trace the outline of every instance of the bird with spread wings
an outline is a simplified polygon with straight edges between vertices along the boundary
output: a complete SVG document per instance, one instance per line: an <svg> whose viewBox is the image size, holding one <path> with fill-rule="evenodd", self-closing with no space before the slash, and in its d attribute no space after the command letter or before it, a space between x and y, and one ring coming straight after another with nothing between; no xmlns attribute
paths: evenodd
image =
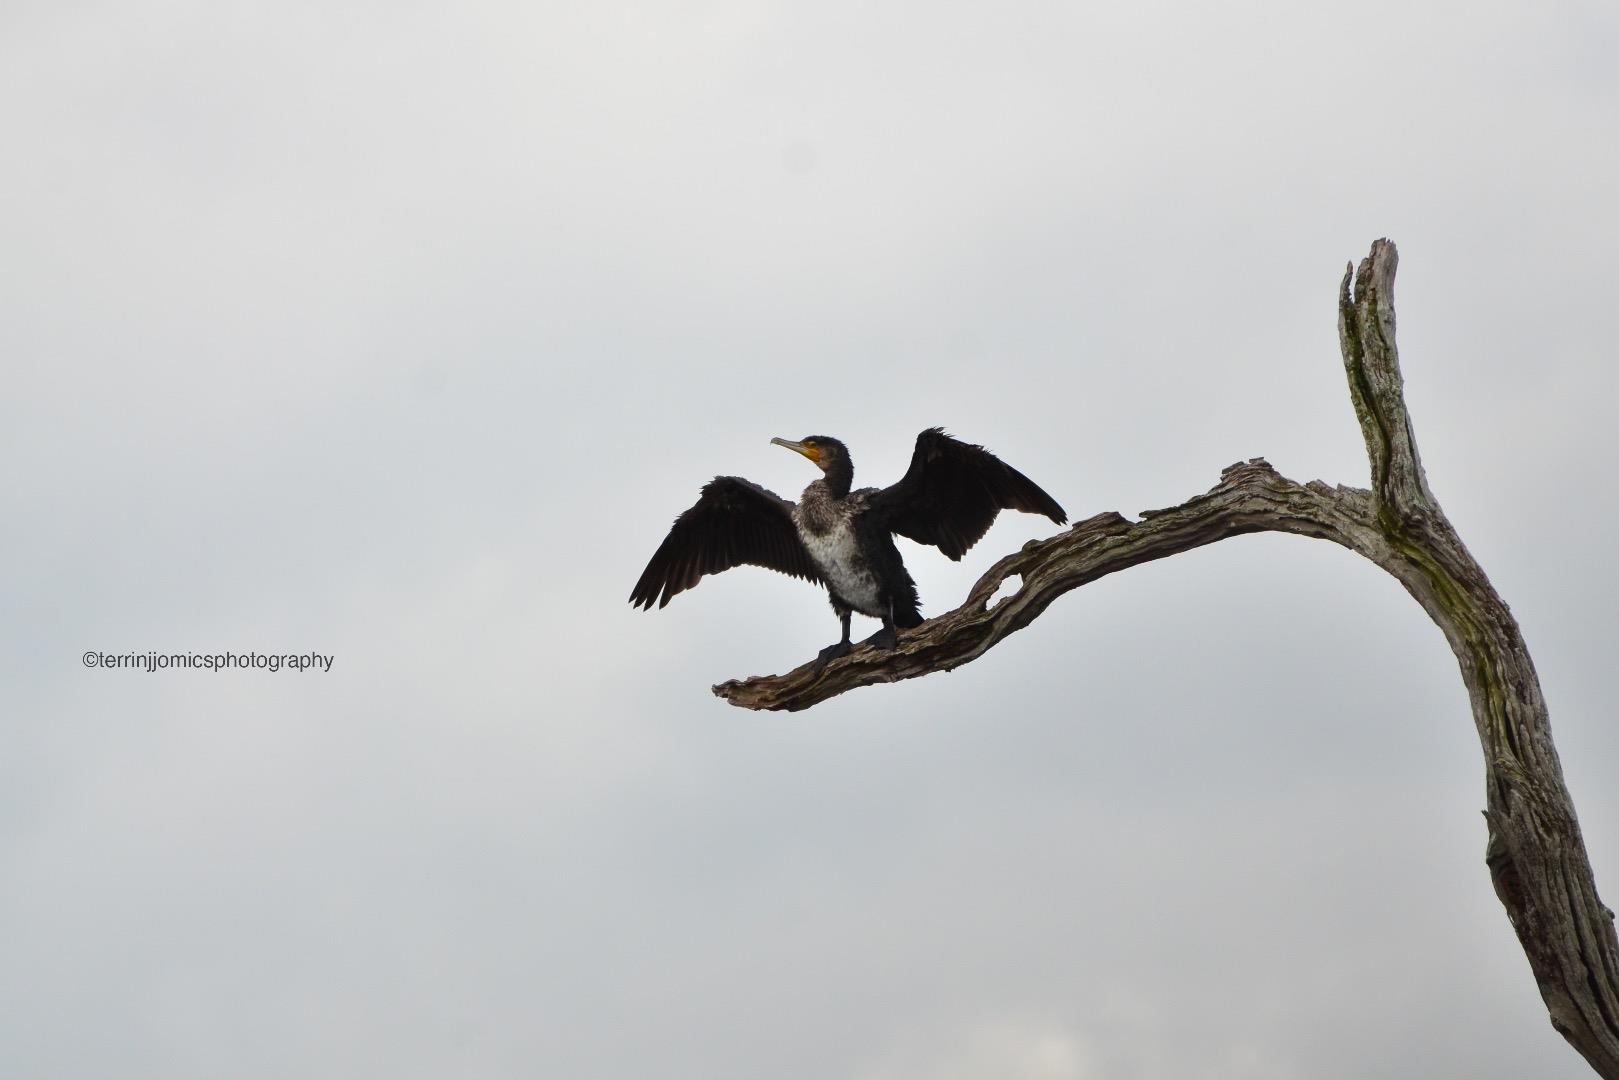
<svg viewBox="0 0 1619 1080"><path fill-rule="evenodd" d="M957 561L985 534L1002 509L1041 514L1062 525L1067 514L1051 496L1018 471L983 449L931 428L918 435L908 472L891 487L852 489L853 467L846 445L829 436L771 440L808 458L823 471L795 503L747 480L723 475L705 484L696 504L678 516L633 589L629 602L640 608L661 607L706 576L746 564L768 568L824 586L843 629L840 641L819 652L815 671L850 651L850 617L854 610L883 621L868 643L891 649L897 642L897 630L920 625L919 597L892 538L896 535L936 548Z"/></svg>

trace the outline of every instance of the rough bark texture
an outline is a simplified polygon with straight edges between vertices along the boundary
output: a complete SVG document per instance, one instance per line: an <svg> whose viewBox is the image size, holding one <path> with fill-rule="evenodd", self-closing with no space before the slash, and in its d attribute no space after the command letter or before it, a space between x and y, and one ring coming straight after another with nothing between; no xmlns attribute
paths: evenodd
<svg viewBox="0 0 1619 1080"><path fill-rule="evenodd" d="M965 664L1038 617L1057 596L1108 574L1244 533L1276 531L1328 539L1369 559L1398 579L1443 631L1459 661L1486 762L1487 866L1538 982L1553 1025L1606 1080L1619 1080L1619 946L1612 914L1598 897L1574 808L1564 782L1536 672L1515 620L1461 541L1427 486L1405 405L1396 344L1392 285L1398 258L1393 243L1381 239L1358 269L1346 272L1340 291L1340 339L1349 388L1370 457L1372 490L1289 481L1260 458L1228 467L1211 491L1133 522L1115 513L1100 514L1001 560L978 581L961 607L902 635L894 651L860 648L814 677L807 665L785 675L735 680L713 687L716 694L737 705L757 709L800 710L855 687L900 680ZM990 604L1002 583L1017 575L1017 592Z"/></svg>

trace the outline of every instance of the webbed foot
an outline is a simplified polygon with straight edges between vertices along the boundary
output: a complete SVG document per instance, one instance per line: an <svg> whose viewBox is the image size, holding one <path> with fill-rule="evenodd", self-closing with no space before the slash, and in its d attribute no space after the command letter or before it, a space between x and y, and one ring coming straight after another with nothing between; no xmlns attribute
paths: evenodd
<svg viewBox="0 0 1619 1080"><path fill-rule="evenodd" d="M820 651L812 669L812 676L818 676L831 661L848 654L852 647L849 640L845 639Z"/></svg>
<svg viewBox="0 0 1619 1080"><path fill-rule="evenodd" d="M894 649L897 645L897 630L891 626L885 626L862 643L882 649Z"/></svg>

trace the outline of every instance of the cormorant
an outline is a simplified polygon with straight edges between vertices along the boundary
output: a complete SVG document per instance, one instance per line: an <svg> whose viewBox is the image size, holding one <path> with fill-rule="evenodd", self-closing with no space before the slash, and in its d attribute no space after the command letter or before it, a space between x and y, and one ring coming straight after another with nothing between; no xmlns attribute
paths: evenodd
<svg viewBox="0 0 1619 1080"><path fill-rule="evenodd" d="M703 576L744 564L760 566L825 585L842 627L841 640L818 653L814 672L850 651L850 617L853 610L881 620L884 626L868 642L889 649L897 643L897 630L921 624L918 593L892 538L896 534L937 548L956 561L985 534L1001 509L1043 514L1059 525L1067 522L1065 510L1042 489L978 445L964 443L935 428L920 432L906 476L890 487L852 490L853 465L846 446L834 437L808 436L796 442L774 437L771 442L804 455L824 472L804 490L798 505L740 477L719 476L704 486L697 503L679 516L629 596L632 605L650 610L696 584Z"/></svg>

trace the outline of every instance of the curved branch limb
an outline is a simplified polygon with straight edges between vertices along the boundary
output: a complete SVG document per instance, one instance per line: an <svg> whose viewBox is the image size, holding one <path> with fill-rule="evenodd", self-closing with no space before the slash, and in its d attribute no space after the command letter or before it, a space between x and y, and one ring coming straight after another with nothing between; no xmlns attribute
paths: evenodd
<svg viewBox="0 0 1619 1080"><path fill-rule="evenodd" d="M713 687L714 693L739 707L799 711L855 687L901 680L952 669L977 658L1003 638L1030 624L1061 594L1114 572L1244 533L1271 530L1321 537L1382 554L1388 550L1376 528L1369 492L1317 484L1300 485L1279 475L1261 458L1228 467L1217 487L1179 506L1146 513L1138 523L1107 512L1078 523L1056 537L1030 543L996 563L976 582L962 606L903 634L893 651L864 647L828 665L817 678L808 663L784 675L729 681ZM989 601L1009 577L1022 577L1017 591L991 605Z"/></svg>
<svg viewBox="0 0 1619 1080"><path fill-rule="evenodd" d="M1463 543L1426 483L1405 401L1394 332L1393 280L1398 258L1393 243L1378 240L1358 269L1352 297L1346 280L1340 292L1340 337L1349 388L1367 445L1378 524L1399 559L1395 572L1444 632L1458 660L1485 756L1488 842L1486 859L1498 897L1506 908L1528 958L1555 1027L1604 1078L1619 1080L1619 944L1611 912L1599 899L1570 793L1565 785L1536 671L1515 619Z"/></svg>
<svg viewBox="0 0 1619 1080"><path fill-rule="evenodd" d="M1370 491L1287 480L1258 458L1226 469L1217 487L1176 507L1147 513L1135 523L1113 513L1099 515L1001 560L982 577L961 607L901 636L896 650L859 649L815 677L807 665L785 675L722 683L713 692L736 705L758 709L803 709L852 688L957 668L1033 621L1061 594L1108 574L1245 533L1275 530L1331 540L1371 560L1399 580L1443 631L1457 657L1484 752L1486 772L1487 867L1537 980L1553 1025L1605 1080L1619 1080L1619 945L1612 912L1599 899L1571 798L1564 782L1536 672L1516 622L1456 533L1425 481L1404 396L1395 338L1393 287L1398 252L1382 239L1340 287L1339 334L1350 394L1367 445L1372 485ZM1015 574L1023 579L1015 594L990 606L999 585Z"/></svg>

